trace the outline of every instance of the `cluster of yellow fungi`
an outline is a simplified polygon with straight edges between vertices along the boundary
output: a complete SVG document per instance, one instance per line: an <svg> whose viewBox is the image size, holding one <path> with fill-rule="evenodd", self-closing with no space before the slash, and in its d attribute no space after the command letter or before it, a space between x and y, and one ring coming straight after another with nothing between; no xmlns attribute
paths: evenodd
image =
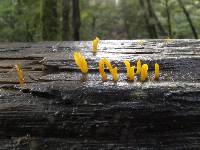
<svg viewBox="0 0 200 150"><path fill-rule="evenodd" d="M135 71L135 66L131 66L130 61L126 60L125 59L124 63L126 67L127 72L126 77L127 75L127 80L132 81L134 81L135 75L140 76L140 80L143 82L147 80L148 78L148 65L146 64L142 64L140 60L137 61L136 72ZM115 67L113 68L110 62L110 61L105 58L104 58L99 61L99 72L101 76L103 81L107 81L107 76L105 72L105 67L107 67L113 78L113 81L117 81L118 79L118 74L117 67ZM88 71L88 67L87 62L84 57L81 53L75 52L74 55L75 62L77 66L78 66L82 73L87 73ZM97 51L98 45L100 41L101 40L97 37L93 40L92 44L93 48L93 53L96 53ZM154 79L154 80L158 80L160 75L159 70L159 66L156 62L155 66ZM144 41L142 41L138 44L143 45L144 43Z"/></svg>
<svg viewBox="0 0 200 150"><path fill-rule="evenodd" d="M147 80L148 78L148 65L146 64L142 64L140 60L137 61L137 66L131 66L130 61L126 60L124 62L127 72L126 76L128 81L134 81L135 75L140 76L140 80L143 82ZM107 76L105 72L105 66L109 70L112 76L114 82L118 80L118 72L117 67L115 67L113 68L110 62L110 61L105 58L104 58L99 61L99 72L102 77L103 82L104 81L107 81ZM75 52L74 55L74 59L77 66L78 66L82 73L86 74L87 72L88 74L88 66L87 62L85 58L81 53L77 52ZM15 65L19 81L20 86L23 86L25 82L24 77L23 71L19 65ZM96 53L97 51L100 40L97 36L92 42L93 49L93 53ZM156 62L155 66L154 79L154 80L158 80L160 75L159 70L159 66ZM137 44L144 45L144 40L142 40ZM170 42L170 38L169 38L165 40L167 41L165 42ZM136 71L135 73L135 69L136 67Z"/></svg>
<svg viewBox="0 0 200 150"><path fill-rule="evenodd" d="M140 60L137 61L137 69L135 73L134 69L135 71L135 66L131 66L130 61L126 60L125 59L124 63L126 67L127 72L126 76L128 81L134 81L135 75L135 74L139 76L140 76L140 80L143 82L147 80L148 78L148 65L146 64L142 64ZM107 67L111 74L113 78L113 81L117 81L118 79L118 74L117 67L115 67L113 68L110 62L110 61L105 58L104 58L99 61L99 72L101 76L103 81L107 81L107 76L105 72L105 66ZM87 62L83 56L82 55L82 54L75 52L74 55L75 61L77 65L80 69L82 73L87 73L88 71L88 67ZM154 80L158 80L160 75L159 69L159 65L156 63L155 65ZM79 55L82 57L77 57L77 55ZM81 60L76 60L79 59Z"/></svg>
<svg viewBox="0 0 200 150"><path fill-rule="evenodd" d="M140 80L143 82L147 80L148 78L148 66L149 65L145 64L142 65L140 60L137 61L137 69L135 74L134 70L135 66L132 66L131 68L130 63L128 60L125 60L124 63L126 65L127 73L127 80L132 81L134 81L134 75L137 74L135 75L140 75ZM155 65L154 80L158 80L160 75L159 70L159 65L156 63Z"/></svg>

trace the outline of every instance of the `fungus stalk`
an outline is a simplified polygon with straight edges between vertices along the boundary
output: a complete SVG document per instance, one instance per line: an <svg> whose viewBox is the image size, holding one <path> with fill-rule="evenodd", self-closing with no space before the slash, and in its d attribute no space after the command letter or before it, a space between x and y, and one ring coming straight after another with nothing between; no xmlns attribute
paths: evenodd
<svg viewBox="0 0 200 150"><path fill-rule="evenodd" d="M141 61L139 59L137 62L137 69L136 74L139 75L140 75L141 71L141 66L142 68Z"/></svg>
<svg viewBox="0 0 200 150"><path fill-rule="evenodd" d="M97 36L93 41L92 43L93 47L93 53L96 53L98 48L98 43L99 45L100 40Z"/></svg>
<svg viewBox="0 0 200 150"><path fill-rule="evenodd" d="M159 80L160 73L159 70L159 66L156 62L155 67L155 77L154 78L155 80Z"/></svg>
<svg viewBox="0 0 200 150"><path fill-rule="evenodd" d="M141 75L140 80L143 82L147 80L148 78L148 65L147 64L143 64L141 68Z"/></svg>
<svg viewBox="0 0 200 150"><path fill-rule="evenodd" d="M127 71L127 75L126 75L128 80L130 81L134 81L134 70L135 66L132 66L131 68L130 62L127 60L125 60L124 63L126 67Z"/></svg>
<svg viewBox="0 0 200 150"><path fill-rule="evenodd" d="M24 74L20 66L19 65L15 65L15 66L17 73L19 81L21 87L24 86L25 81L24 78Z"/></svg>

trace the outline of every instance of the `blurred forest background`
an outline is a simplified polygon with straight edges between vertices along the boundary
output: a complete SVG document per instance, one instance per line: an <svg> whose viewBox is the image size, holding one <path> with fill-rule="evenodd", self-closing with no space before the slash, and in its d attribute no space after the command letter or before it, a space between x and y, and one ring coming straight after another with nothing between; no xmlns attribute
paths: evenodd
<svg viewBox="0 0 200 150"><path fill-rule="evenodd" d="M0 41L51 41L81 40L92 40L95 36L99 36L102 39L136 39L143 38L141 39L154 38L164 38L168 37L173 38L198 38L200 35L200 0L0 0Z"/></svg>

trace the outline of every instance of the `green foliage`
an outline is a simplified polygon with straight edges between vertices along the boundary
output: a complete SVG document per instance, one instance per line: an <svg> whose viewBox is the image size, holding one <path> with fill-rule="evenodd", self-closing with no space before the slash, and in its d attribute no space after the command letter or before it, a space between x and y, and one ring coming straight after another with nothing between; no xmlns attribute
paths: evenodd
<svg viewBox="0 0 200 150"><path fill-rule="evenodd" d="M1 1L0 2L0 40L3 41L34 41L40 39L39 23L38 25L38 23L40 20L38 16L39 9L33 9L39 7L39 3L34 1L34 0L27 1L19 0L3 0Z"/></svg>
<svg viewBox="0 0 200 150"><path fill-rule="evenodd" d="M31 41L54 40L63 40L63 25L62 10L62 0L0 0L0 41ZM147 10L141 9L140 0L118 0L119 4L116 4L117 0L80 0L81 24L80 32L81 40L90 40L97 36L98 36L102 39L127 39L150 38L144 17L144 12ZM167 19L166 5L166 1L168 1L168 5L170 16L171 34L171 38L195 38L186 17L177 0L151 0L152 8L160 23L169 35L169 23ZM198 15L200 12L200 0L182 0L190 16L197 33L200 34L200 19ZM68 28L70 29L67 39L71 40L73 39L72 35L73 28L72 23L71 2L70 4L70 15L67 21ZM161 32L155 18L149 18L150 23L156 24L156 31L158 35L158 38L165 38ZM46 2L45 9L44 8L44 2ZM57 14L55 14L55 6L56 8Z"/></svg>

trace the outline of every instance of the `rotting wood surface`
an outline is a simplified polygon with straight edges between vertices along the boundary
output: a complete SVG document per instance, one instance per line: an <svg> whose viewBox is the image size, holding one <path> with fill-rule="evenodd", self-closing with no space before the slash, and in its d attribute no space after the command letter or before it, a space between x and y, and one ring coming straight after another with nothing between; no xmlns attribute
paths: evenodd
<svg viewBox="0 0 200 150"><path fill-rule="evenodd" d="M142 46L135 40L131 41L101 41L99 49L96 55L93 55L91 42L52 42L30 43L0 43L0 149L13 149L26 150L30 149L34 150L47 149L53 150L58 149L162 149L198 149L200 146L200 40L174 40L170 43L167 43L163 40L146 40ZM126 81L126 70L123 61L126 59L130 60L133 66L139 58L144 63L149 64L150 70L150 78L153 78L154 63L158 63L160 67L161 76L159 81L149 81L142 83L137 79L133 82ZM98 61L103 57L107 58L112 62L113 66L117 66L119 70L119 82L113 82L110 75L107 82L102 82L101 78L98 71ZM80 51L88 61L89 69L88 75L83 76L75 64L73 57L74 51ZM22 89L19 85L16 72L13 68L15 64L20 64L24 72L26 84Z"/></svg>

